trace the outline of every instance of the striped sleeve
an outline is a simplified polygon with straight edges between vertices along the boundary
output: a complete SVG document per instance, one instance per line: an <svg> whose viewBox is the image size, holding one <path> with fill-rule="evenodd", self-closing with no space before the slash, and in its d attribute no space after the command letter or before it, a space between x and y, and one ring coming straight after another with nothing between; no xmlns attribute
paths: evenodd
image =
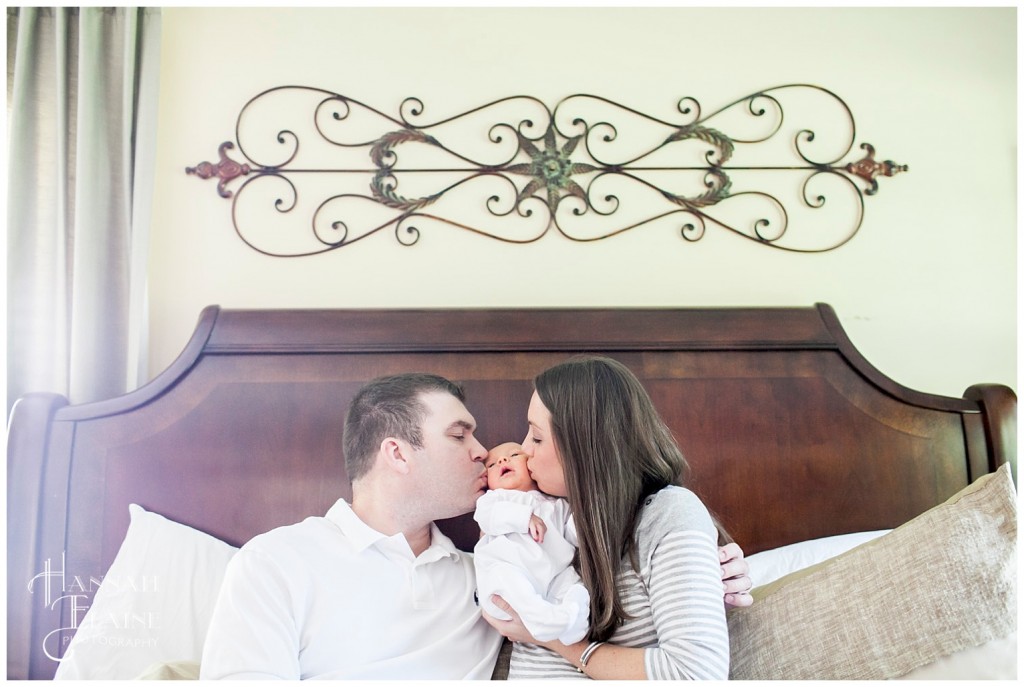
<svg viewBox="0 0 1024 687"><path fill-rule="evenodd" d="M650 558L650 568L646 571L653 623L658 637L657 645L645 650L645 667L648 679L728 679L729 659L729 646L717 545L708 533L696 530L677 530L668 533L658 543Z"/></svg>

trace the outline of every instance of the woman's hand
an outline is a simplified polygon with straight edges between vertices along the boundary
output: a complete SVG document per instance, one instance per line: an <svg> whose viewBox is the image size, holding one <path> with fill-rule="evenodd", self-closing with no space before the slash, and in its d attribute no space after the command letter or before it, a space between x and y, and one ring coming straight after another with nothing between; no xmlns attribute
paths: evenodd
<svg viewBox="0 0 1024 687"><path fill-rule="evenodd" d="M593 653L599 658L587 663L586 676L595 679L641 680L646 678L645 659L645 650L641 648L631 648L609 644L600 645L600 650ZM512 619L505 621L497 619L483 611L483 618L504 636L514 642L523 642L542 646L562 656L570 665L579 667L582 654L589 644L588 639L567 646L556 639L545 642L537 641L524 626L520 617L501 596L494 595L490 598L495 605L510 615Z"/></svg>
<svg viewBox="0 0 1024 687"><path fill-rule="evenodd" d="M482 611L483 618L501 634L512 641L544 645L544 643L536 640L526 628L517 612L499 595L493 595L490 600L499 608L511 616L511 620L500 620L489 615L486 611Z"/></svg>
<svg viewBox="0 0 1024 687"><path fill-rule="evenodd" d="M743 550L735 543L730 543L723 547L720 547L719 551L724 589L724 598L726 605L734 607L746 607L752 605L753 599L750 593L753 583L749 575L749 564L743 557Z"/></svg>

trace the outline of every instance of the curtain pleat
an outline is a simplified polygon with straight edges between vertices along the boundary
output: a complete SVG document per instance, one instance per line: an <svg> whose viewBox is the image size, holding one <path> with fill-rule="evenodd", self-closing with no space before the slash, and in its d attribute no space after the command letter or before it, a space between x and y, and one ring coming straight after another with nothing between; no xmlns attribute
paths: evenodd
<svg viewBox="0 0 1024 687"><path fill-rule="evenodd" d="M155 143L156 86L159 51L159 10L122 8L8 8L8 39L16 43L8 64L8 411L16 398L29 391L51 391L66 395L75 404L122 394L138 383L144 349L145 266Z"/></svg>

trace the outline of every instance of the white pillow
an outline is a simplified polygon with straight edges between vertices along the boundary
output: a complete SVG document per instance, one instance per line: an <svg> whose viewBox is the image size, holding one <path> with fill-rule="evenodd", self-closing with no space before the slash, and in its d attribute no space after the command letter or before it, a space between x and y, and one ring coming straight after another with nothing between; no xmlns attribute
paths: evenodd
<svg viewBox="0 0 1024 687"><path fill-rule="evenodd" d="M154 664L181 661L199 662L208 626L227 564L237 549L211 536L130 504L130 524L125 539L57 669L55 679L133 679Z"/></svg>
<svg viewBox="0 0 1024 687"><path fill-rule="evenodd" d="M891 531L887 529L838 535L800 542L757 553L746 557L750 569L749 574L754 587L762 586L791 573L834 557Z"/></svg>

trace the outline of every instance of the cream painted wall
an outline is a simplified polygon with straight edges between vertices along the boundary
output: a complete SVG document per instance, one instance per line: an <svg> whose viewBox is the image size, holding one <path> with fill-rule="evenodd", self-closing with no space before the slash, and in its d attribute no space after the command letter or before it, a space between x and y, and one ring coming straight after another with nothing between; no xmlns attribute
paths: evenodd
<svg viewBox="0 0 1024 687"><path fill-rule="evenodd" d="M577 8L549 9L218 9L166 8L164 16L157 184L151 245L151 373L164 369L185 345L202 307L321 307L809 305L820 300L833 304L853 341L875 366L905 386L957 396L970 384L989 380L1016 386L1016 10L1012 8L811 9ZM575 244L551 233L533 245L510 245L456 230L426 232L414 247L401 247L387 231L327 255L289 260L268 258L243 245L232 229L230 203L218 197L211 182L184 175L184 167L215 158L218 144L234 137L235 118L246 100L273 85L300 84L334 90L393 114L406 96L418 96L435 114L460 112L504 96L527 94L552 105L571 93L599 94L648 113L670 117L678 99L693 95L709 111L760 89L791 82L818 84L839 93L856 115L857 142L870 141L880 156L910 165L909 173L882 181L879 194L867 199L864 226L850 244L830 253L807 255L778 252L712 229L697 243L685 243L669 229L641 229L592 244Z"/></svg>

